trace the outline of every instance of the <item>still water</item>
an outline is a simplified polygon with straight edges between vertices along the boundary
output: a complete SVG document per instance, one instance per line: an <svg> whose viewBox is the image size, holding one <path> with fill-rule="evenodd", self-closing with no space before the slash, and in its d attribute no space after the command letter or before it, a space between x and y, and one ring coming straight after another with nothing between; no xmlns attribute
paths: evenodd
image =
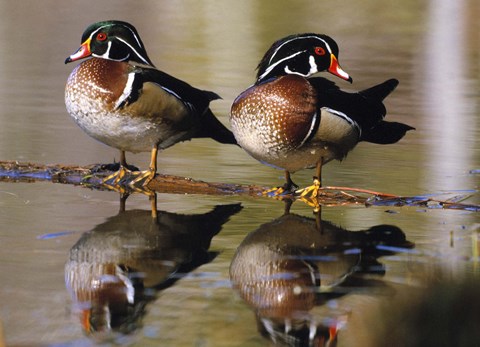
<svg viewBox="0 0 480 347"><path fill-rule="evenodd" d="M7 346L90 346L94 345L185 346L262 346L310 339L321 345L337 330L337 346L371 346L381 334L381 324L394 312L378 309L385 302L393 301L409 288L421 288L431 280L470 277L479 275L479 214L474 212L404 207L323 206L321 216L315 216L309 207L297 201L286 216L284 202L264 198L158 194L159 221L152 223L147 197L134 195L126 201L125 211L121 211L117 193L43 182L29 183L0 183L0 321ZM396 145L384 146L361 144L341 163L329 163L323 171L326 185L358 187L408 196L446 193L474 195L466 202L478 204L480 157L480 51L479 2L472 0L414 1L227 1L89 1L75 2L2 0L0 4L0 160L81 165L118 161L118 152L89 138L68 118L63 101L64 83L73 66L62 63L78 46L85 26L102 19L121 19L135 24L156 66L202 89L214 90L224 98L212 104L212 109L226 125L231 101L253 82L256 64L272 41L294 32L321 32L333 36L339 44L341 65L354 79L353 85L337 80L342 89L361 89L395 76L401 84L387 100L388 118L417 127ZM210 181L271 186L281 184L283 174L256 162L238 148L203 139L179 144L159 154L159 172ZM130 162L144 169L148 164L149 154L129 155ZM306 186L313 173L307 170L294 175L294 181ZM111 327L114 333L89 334L85 333Z"/></svg>

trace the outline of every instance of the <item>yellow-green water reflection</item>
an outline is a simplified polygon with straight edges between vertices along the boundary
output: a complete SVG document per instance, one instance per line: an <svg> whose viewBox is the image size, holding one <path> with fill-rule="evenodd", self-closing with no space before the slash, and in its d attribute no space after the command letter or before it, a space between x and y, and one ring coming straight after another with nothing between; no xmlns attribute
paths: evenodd
<svg viewBox="0 0 480 347"><path fill-rule="evenodd" d="M414 1L171 1L96 1L68 2L27 0L19 2L0 0L0 136L0 159L52 163L84 164L112 162L118 152L89 138L68 118L63 101L64 84L73 66L63 64L67 55L77 48L84 28L97 20L119 18L137 26L151 58L159 68L200 88L216 91L224 98L212 104L212 109L226 125L231 101L253 82L256 64L271 42L290 33L311 31L329 34L339 43L342 67L354 78L353 86L338 80L342 89L362 89L392 77L400 79L400 85L387 100L388 119L404 122L418 128L397 144L388 146L361 144L341 163L330 163L324 169L324 180L327 185L351 186L407 195L478 189L479 175L469 171L480 169L480 129L479 2L474 0ZM85 336L64 281L64 271L70 250L82 235L118 213L118 196L113 193L43 183L27 184L0 183L0 316L7 344L14 346L41 346L56 344L91 346L93 340ZM240 203L243 207L212 240L210 251L220 252L214 260L197 268L158 295L148 306L139 330L119 343L180 346L263 346L268 342L258 333L254 312L230 286L229 268L236 250L248 234L280 217L284 208L282 202L257 198L161 195L158 208L163 211L184 214L207 213L213 206ZM378 259L385 268L385 275L375 279L396 290L417 285L427 278L434 277L439 267L449 274L478 273L478 213L410 208L370 208L346 206L323 208L322 218L346 230L366 230L376 225L391 224L403 231L407 239L415 244L414 252L402 252ZM278 186L284 173L259 164L239 148L225 146L203 139L177 145L159 154L159 171L204 180ZM363 335L376 332L361 325L364 315L384 296L366 290L346 295L334 302L339 311L350 312L349 321L338 334L338 346L362 345ZM148 210L149 203L143 196L131 196L126 208ZM145 169L148 162L148 154L129 156L133 164ZM312 171L295 173L294 181L303 185L311 181ZM300 204L294 204L292 211L306 218L312 217L311 210ZM63 232L62 236L47 238L41 236ZM469 202L480 202L478 192Z"/></svg>

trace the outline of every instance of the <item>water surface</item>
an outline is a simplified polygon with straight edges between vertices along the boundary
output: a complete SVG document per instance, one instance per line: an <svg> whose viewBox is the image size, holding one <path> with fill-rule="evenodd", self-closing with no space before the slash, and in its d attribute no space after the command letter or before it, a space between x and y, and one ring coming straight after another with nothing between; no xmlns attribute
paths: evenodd
<svg viewBox="0 0 480 347"><path fill-rule="evenodd" d="M324 325L338 324L338 346L368 345L368 336L383 318L368 315L376 305L405 288L422 286L426 279L436 278L439 272L451 277L478 275L478 212L414 208L346 206L322 208L321 223L308 206L298 202L292 206L293 220L285 222L283 202L264 198L178 195L159 194L158 209L165 222L151 226L148 198L135 194L126 201L126 216L120 211L118 194L45 182L29 183L0 183L0 319L8 346L91 346L105 340L105 334L92 338L84 330L106 325L100 318L85 326L85 305L93 305L82 278L100 270L99 297L113 295L110 308L129 322L104 344L187 346L268 346L259 326L280 340L286 324L280 313L256 308L241 289L242 280L230 277L231 266L240 270L242 249L268 254L264 247L277 250L274 256L294 261L279 273L263 276L257 287L282 282L285 288L291 283L307 293L300 319L318 326L318 339L329 339ZM343 89L363 89L394 76L400 80L399 88L387 99L388 118L417 127L395 146L360 144L343 162L330 163L323 172L326 185L350 186L404 195L474 192L468 202L479 204L480 132L479 7L477 1L382 1L319 1L221 1L128 1L65 3L26 1L1 1L0 45L0 160L11 160L82 165L118 161L117 151L89 138L67 115L63 101L64 84L73 66L62 63L78 47L83 29L93 21L116 18L135 24L156 66L198 87L218 92L224 99L213 103L211 108L226 125L231 101L253 82L256 64L272 41L295 32L321 32L333 36L339 44L341 65L354 79L353 85L336 80ZM205 138L179 144L159 154L159 171L203 180L273 186L282 183L283 173L258 163L237 147L219 145ZM195 239L190 233L219 208L221 212L217 225L203 227L204 238ZM328 288L306 280L307 269L314 269L325 285L330 283L336 295L323 295ZM386 225L368 248L360 240L367 230ZM145 169L150 154L126 155L131 163ZM313 173L307 170L293 175L296 183L307 185ZM304 230L304 241L313 236L310 249L292 236ZM390 229L403 236L401 243L388 238ZM305 281L301 284L288 281L290 273ZM276 262L259 258L255 267ZM310 232L320 225L323 239ZM96 300L98 317L105 301ZM368 259L357 259L359 248ZM129 299L120 293L136 293Z"/></svg>

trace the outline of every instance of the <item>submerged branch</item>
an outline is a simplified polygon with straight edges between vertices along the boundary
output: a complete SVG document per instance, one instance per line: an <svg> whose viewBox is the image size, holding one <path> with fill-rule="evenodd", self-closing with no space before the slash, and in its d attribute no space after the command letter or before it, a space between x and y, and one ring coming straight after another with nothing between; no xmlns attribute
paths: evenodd
<svg viewBox="0 0 480 347"><path fill-rule="evenodd" d="M334 205L359 204L369 206L386 206L393 207L406 206L423 207L431 209L439 208L448 209L457 209L480 212L480 205L467 204L460 201L469 197L464 195L445 200L438 199L433 196L424 196L404 197L391 194L358 188L328 186L321 188L321 192L318 197L306 199L300 198L311 206L326 205ZM14 161L0 161L0 181L7 182L24 182L49 181L56 183L79 185L100 190L120 190L114 187L103 183L103 179L113 173L105 169L106 165L90 165L82 167L75 165L46 165L31 163L21 163ZM157 193L219 195L235 195L260 196L270 187L212 182L208 182L172 175L159 174L148 184L147 188ZM282 200L286 199L295 200L300 197L291 194L285 194L274 197Z"/></svg>

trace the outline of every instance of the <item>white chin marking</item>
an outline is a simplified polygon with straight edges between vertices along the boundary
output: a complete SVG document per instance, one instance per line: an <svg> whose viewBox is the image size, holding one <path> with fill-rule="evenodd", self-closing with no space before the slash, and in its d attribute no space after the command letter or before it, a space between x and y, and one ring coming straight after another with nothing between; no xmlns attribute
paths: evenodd
<svg viewBox="0 0 480 347"><path fill-rule="evenodd" d="M284 70L287 74L291 74L298 75L304 77L308 77L308 74L304 74L299 72L290 70L288 66L287 67L286 65Z"/></svg>
<svg viewBox="0 0 480 347"><path fill-rule="evenodd" d="M309 74L308 76L312 75L318 72L318 66L316 64L314 56L310 55L309 58L310 69Z"/></svg>
<svg viewBox="0 0 480 347"><path fill-rule="evenodd" d="M285 66L284 71L288 74L292 74L299 75L304 77L308 77L318 72L318 67L316 64L314 57L310 55L309 57L309 61L310 69L307 73L303 73L296 71L290 70L290 69L287 64L287 66Z"/></svg>

